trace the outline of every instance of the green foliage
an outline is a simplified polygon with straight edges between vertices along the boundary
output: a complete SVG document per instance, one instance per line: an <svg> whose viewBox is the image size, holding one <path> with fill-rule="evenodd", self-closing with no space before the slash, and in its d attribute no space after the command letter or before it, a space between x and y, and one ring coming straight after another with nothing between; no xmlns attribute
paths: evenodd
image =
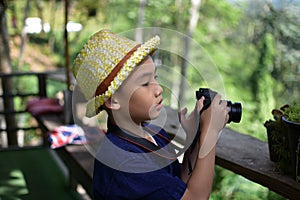
<svg viewBox="0 0 300 200"><path fill-rule="evenodd" d="M88 17L92 17L96 16L97 12L97 8L98 8L100 3L98 2L100 1L90 0L81 0L83 1L78 1L76 5L78 9L82 10L81 11L83 15L84 14Z"/></svg>
<svg viewBox="0 0 300 200"><path fill-rule="evenodd" d="M66 89L67 86L66 85L64 82L57 82L59 81L49 79L47 82L47 89L46 87L47 92L47 96L50 97L54 97L60 92Z"/></svg>
<svg viewBox="0 0 300 200"><path fill-rule="evenodd" d="M267 59L270 61L265 65L268 65L269 72L274 79L276 79L276 84L273 84L272 91L276 100L275 104L280 105L294 100L286 98L292 94L295 99L299 98L299 83L298 79L295 79L292 74L298 74L297 67L300 56L299 45L300 39L299 31L300 27L297 15L296 7L290 6L283 7L280 9L275 9L273 5L269 4L266 4L266 11L257 14L256 17L257 18L256 22L255 36L252 41L256 44L259 44L264 35L269 34L273 36L273 50L269 51L274 55L272 59ZM260 49L260 55L264 55L264 49Z"/></svg>
<svg viewBox="0 0 300 200"><path fill-rule="evenodd" d="M210 0L205 2L200 9L200 16L199 23L202 24L198 27L202 29L201 32L202 32L201 37L205 37L201 39L209 42L215 42L224 39L228 40L232 36L230 36L234 31L236 26L237 26L242 15L243 14L241 10L231 4L227 1ZM222 32L219 31L222 30Z"/></svg>
<svg viewBox="0 0 300 200"><path fill-rule="evenodd" d="M216 165L215 172L215 182L213 186L213 191L210 199L213 200L231 199L234 200L245 199L249 200L266 199L275 200L273 199L283 200L284 198L280 196L275 193L270 191L266 188L258 184L252 182L242 176L238 176L232 172L228 170L222 168Z"/></svg>
<svg viewBox="0 0 300 200"><path fill-rule="evenodd" d="M187 1L181 2L180 7L177 6L175 1L171 0L166 0L164 1L149 1L145 14L145 25L143 26L155 26L175 29L179 22L177 16L180 14L182 22L187 22L188 18L188 14L187 12L191 1ZM185 29L185 26L181 28Z"/></svg>
<svg viewBox="0 0 300 200"><path fill-rule="evenodd" d="M253 96L256 101L257 106L255 111L258 113L258 117L261 121L267 117L266 113L267 113L275 107L273 92L274 81L270 73L270 69L273 65L274 53L274 40L271 34L266 32L259 43L261 48L259 48L260 52L259 58L256 69L254 71L251 78Z"/></svg>
<svg viewBox="0 0 300 200"><path fill-rule="evenodd" d="M37 93L38 91L38 81L36 77L34 76L23 76L16 79L15 80L16 83L14 84L18 86L17 89L19 91L23 93Z"/></svg>
<svg viewBox="0 0 300 200"><path fill-rule="evenodd" d="M287 116L288 120L295 122L296 122L300 123L300 106L295 104L294 105L290 105L289 107L284 110L284 115Z"/></svg>

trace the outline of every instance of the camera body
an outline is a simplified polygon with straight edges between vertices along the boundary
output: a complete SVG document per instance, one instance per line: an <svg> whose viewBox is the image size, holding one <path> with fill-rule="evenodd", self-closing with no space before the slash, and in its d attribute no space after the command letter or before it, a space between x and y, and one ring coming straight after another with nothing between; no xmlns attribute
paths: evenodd
<svg viewBox="0 0 300 200"><path fill-rule="evenodd" d="M238 123L240 122L242 114L242 107L241 103L235 102L237 103L232 103L232 102L227 100L227 107L231 108L230 109L229 114L229 119L227 123L233 122ZM205 97L204 102L203 109L202 107L201 113L209 107L214 97L216 96L217 92L214 91L207 88L199 88L198 92L197 90L196 93L196 97L198 101L203 95Z"/></svg>

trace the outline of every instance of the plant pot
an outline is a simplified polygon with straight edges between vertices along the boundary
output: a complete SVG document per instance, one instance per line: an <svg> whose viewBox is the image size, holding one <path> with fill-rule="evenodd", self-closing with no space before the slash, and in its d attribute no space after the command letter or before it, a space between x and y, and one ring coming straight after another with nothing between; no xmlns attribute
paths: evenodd
<svg viewBox="0 0 300 200"><path fill-rule="evenodd" d="M300 182L299 178L300 176L300 151L299 153L300 147L300 123L289 121L287 118L283 117L282 116L282 120L287 124L288 132L288 137L289 145L291 156L291 161L293 169L293 176L297 182Z"/></svg>
<svg viewBox="0 0 300 200"><path fill-rule="evenodd" d="M274 135L276 134L276 130L275 129L270 127L266 127L267 133L268 144L270 160L274 162L278 162L279 158L279 156L275 149L276 149L276 140L274 139L275 137ZM274 121L273 123L275 123Z"/></svg>

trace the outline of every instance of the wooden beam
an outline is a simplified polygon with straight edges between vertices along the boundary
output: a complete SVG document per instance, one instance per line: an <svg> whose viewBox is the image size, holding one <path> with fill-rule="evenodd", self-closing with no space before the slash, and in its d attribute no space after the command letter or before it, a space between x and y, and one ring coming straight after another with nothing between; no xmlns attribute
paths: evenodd
<svg viewBox="0 0 300 200"><path fill-rule="evenodd" d="M251 136L239 133L227 128L225 128L217 144L216 160L216 164L232 171L238 174L243 176L252 181L262 185L279 194L290 199L299 199L300 195L300 184L295 181L291 176L283 175L276 171L276 163L270 161L268 145L267 143L259 140Z"/></svg>

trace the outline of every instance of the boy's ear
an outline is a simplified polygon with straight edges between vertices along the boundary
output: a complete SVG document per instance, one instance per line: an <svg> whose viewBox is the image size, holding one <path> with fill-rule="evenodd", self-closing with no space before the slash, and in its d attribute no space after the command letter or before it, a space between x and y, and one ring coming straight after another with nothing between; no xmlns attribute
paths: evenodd
<svg viewBox="0 0 300 200"><path fill-rule="evenodd" d="M119 104L118 100L112 97L110 98L106 101L105 101L104 105L106 105L104 106L112 110L118 110L120 108L120 104Z"/></svg>

